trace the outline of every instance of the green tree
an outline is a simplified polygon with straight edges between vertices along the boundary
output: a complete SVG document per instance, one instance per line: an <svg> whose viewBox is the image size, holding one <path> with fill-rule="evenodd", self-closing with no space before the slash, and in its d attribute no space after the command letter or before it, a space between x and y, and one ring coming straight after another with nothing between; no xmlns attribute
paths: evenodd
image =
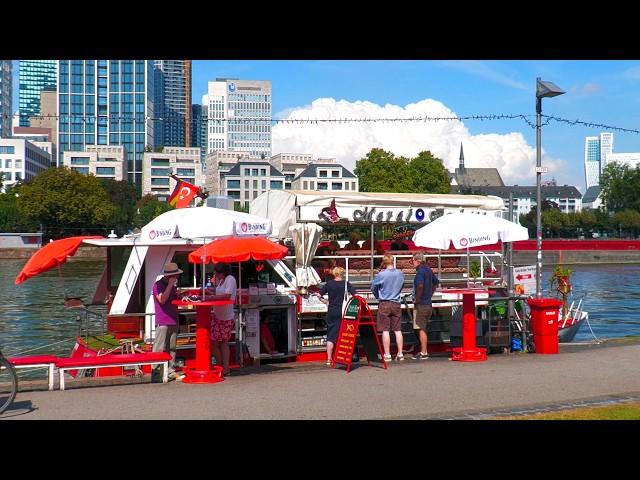
<svg viewBox="0 0 640 480"><path fill-rule="evenodd" d="M640 190L640 168L631 169L626 165L622 165L614 162L607 165L604 169L600 178L601 194L603 202L607 211L613 213L623 210L628 209L640 210L640 200L638 193Z"/></svg>
<svg viewBox="0 0 640 480"><path fill-rule="evenodd" d="M139 200L136 206L136 212L133 219L133 225L141 228L159 215L173 209L169 204L163 201L159 201L155 195L151 194L147 194Z"/></svg>
<svg viewBox="0 0 640 480"><path fill-rule="evenodd" d="M43 224L49 235L54 238L71 235L79 235L98 232L103 234L105 229L113 224L116 214L116 208L110 200L99 179L92 175L86 176L64 167L47 169L21 187L18 202L19 212L31 221Z"/></svg>
<svg viewBox="0 0 640 480"><path fill-rule="evenodd" d="M363 158L357 161L354 172L359 178L360 190L364 192L430 193L450 193L450 182L447 171L443 165L441 160L435 157L428 151L421 152L414 158L397 157L392 153L375 147Z"/></svg>
<svg viewBox="0 0 640 480"><path fill-rule="evenodd" d="M373 148L365 157L357 161L354 171L359 180L359 185L360 191L367 192L409 192L411 187L410 178L408 174L408 161L402 157L398 158L392 153L378 148Z"/></svg>
<svg viewBox="0 0 640 480"><path fill-rule="evenodd" d="M625 232L632 234L635 238L640 230L640 212L635 210L627 209L615 213L611 218L611 222L614 226L618 226L619 229Z"/></svg>
<svg viewBox="0 0 640 480"><path fill-rule="evenodd" d="M234 211L246 213L249 213L249 205L247 204L243 204L240 202L234 202Z"/></svg>
<svg viewBox="0 0 640 480"><path fill-rule="evenodd" d="M590 237L597 224L597 218L596 213L590 210L582 210L576 213L577 220L579 228L585 233L587 237Z"/></svg>
<svg viewBox="0 0 640 480"><path fill-rule="evenodd" d="M0 231L5 232L32 232L37 230L38 226L37 222L28 219L20 214L18 207L18 201L21 185L8 186L5 193L0 193ZM0 171L0 183L2 175Z"/></svg>
<svg viewBox="0 0 640 480"><path fill-rule="evenodd" d="M547 231L553 236L559 236L561 232L565 229L566 221L566 215L558 209L543 210L541 216L541 221L543 232Z"/></svg>
<svg viewBox="0 0 640 480"><path fill-rule="evenodd" d="M136 210L136 203L138 199L137 190L134 185L126 181L118 181L110 179L100 179L109 199L110 199L116 210L113 226L119 234L126 233L132 225Z"/></svg>
<svg viewBox="0 0 640 480"><path fill-rule="evenodd" d="M448 173L441 160L433 156L430 151L422 151L414 158L409 161L408 168L410 178L412 183L411 188L411 192L422 193L433 193L446 194L451 192L450 179Z"/></svg>

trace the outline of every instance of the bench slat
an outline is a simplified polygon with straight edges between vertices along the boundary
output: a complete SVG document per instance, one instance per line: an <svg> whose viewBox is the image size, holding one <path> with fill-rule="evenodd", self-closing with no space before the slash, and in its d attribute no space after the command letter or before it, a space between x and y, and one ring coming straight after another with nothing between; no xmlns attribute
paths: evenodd
<svg viewBox="0 0 640 480"><path fill-rule="evenodd" d="M76 367L85 367L93 365L106 366L113 364L125 364L129 363L134 364L137 362L151 362L156 361L158 362L171 360L171 355L166 352L149 352L151 353L137 354L105 355L92 357L70 358L61 359L55 362L57 367L61 368Z"/></svg>

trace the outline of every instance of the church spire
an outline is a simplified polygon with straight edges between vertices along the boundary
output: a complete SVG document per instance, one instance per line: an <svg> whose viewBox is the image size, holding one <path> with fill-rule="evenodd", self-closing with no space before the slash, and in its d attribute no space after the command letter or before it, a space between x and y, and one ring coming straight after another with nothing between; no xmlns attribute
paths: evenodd
<svg viewBox="0 0 640 480"><path fill-rule="evenodd" d="M461 172L464 171L464 158L463 145L461 141L460 153L459 160L459 169Z"/></svg>

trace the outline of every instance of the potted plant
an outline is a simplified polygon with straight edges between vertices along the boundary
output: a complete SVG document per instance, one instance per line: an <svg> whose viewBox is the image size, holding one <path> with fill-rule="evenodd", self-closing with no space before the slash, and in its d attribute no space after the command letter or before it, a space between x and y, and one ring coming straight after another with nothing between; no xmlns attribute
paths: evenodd
<svg viewBox="0 0 640 480"><path fill-rule="evenodd" d="M570 278L573 271L567 267L561 265L557 265L554 270L549 280L550 289L555 286L556 290L562 297L563 301L562 318L565 318L567 313L567 298L572 288Z"/></svg>

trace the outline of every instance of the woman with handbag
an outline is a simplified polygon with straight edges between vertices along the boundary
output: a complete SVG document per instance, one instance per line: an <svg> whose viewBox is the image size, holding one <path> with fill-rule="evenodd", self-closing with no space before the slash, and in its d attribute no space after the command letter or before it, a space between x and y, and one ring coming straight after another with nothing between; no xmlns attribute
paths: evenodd
<svg viewBox="0 0 640 480"><path fill-rule="evenodd" d="M352 284L344 279L345 269L341 267L335 267L332 271L334 278L321 287L320 292L316 294L322 302L328 305L327 322L327 359L326 366L331 365L334 346L337 340L340 325L343 314L348 298L348 294L353 295L357 292ZM323 298L324 294L328 296L328 300Z"/></svg>

